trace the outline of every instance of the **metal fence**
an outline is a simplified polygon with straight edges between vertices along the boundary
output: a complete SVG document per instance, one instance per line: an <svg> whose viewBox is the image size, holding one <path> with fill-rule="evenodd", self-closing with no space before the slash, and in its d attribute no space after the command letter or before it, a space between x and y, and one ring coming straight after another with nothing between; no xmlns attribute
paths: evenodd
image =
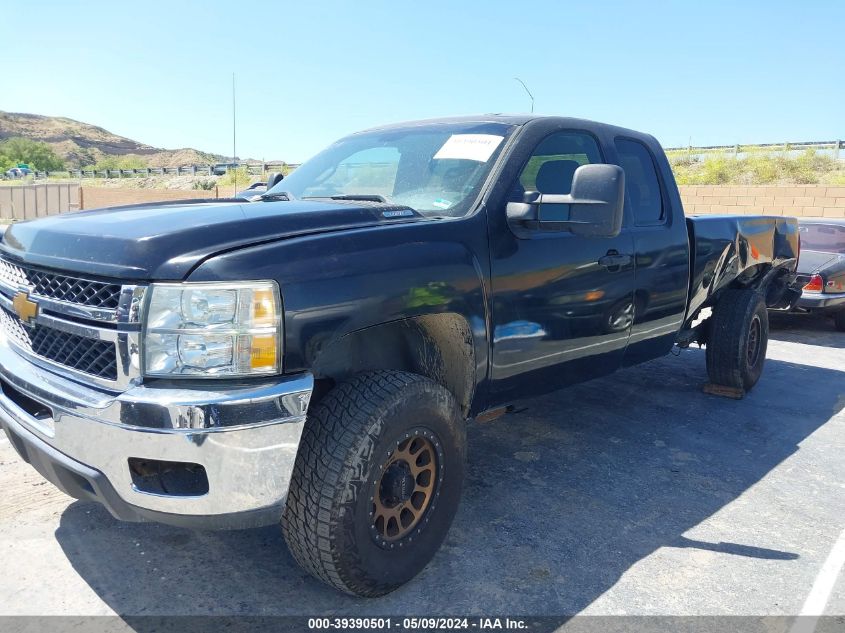
<svg viewBox="0 0 845 633"><path fill-rule="evenodd" d="M833 141L820 141L750 144L719 145L705 146L692 146L664 148L666 152L683 153L694 156L700 156L713 153L732 153L737 156L755 152L790 154L801 152L811 149L824 154L830 154L834 159L838 160L845 157L845 143L842 139Z"/></svg>
<svg viewBox="0 0 845 633"><path fill-rule="evenodd" d="M126 178L174 175L211 176L224 174L234 169L243 169L250 175L264 175L276 171L289 171L299 166L298 164L282 163L265 163L249 165L243 164L234 167L230 165L192 165L172 167L155 167L135 169L117 169L101 170L83 169L48 171L34 171L30 174L36 178L59 177L78 179L95 178Z"/></svg>
<svg viewBox="0 0 845 633"><path fill-rule="evenodd" d="M80 209L80 188L77 184L53 183L49 184L0 187L0 219L31 219Z"/></svg>

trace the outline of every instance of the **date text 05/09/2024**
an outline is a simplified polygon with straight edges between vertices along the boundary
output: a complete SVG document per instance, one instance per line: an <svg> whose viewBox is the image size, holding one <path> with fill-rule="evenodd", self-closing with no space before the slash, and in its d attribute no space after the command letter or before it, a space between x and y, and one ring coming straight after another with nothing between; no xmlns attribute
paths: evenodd
<svg viewBox="0 0 845 633"><path fill-rule="evenodd" d="M404 618L376 617L369 618L360 617L356 618L308 618L308 630L381 630L385 629L410 630L520 630L528 628L526 622L520 619L489 617L477 617L473 618L459 617L455 618L437 617L408 617Z"/></svg>

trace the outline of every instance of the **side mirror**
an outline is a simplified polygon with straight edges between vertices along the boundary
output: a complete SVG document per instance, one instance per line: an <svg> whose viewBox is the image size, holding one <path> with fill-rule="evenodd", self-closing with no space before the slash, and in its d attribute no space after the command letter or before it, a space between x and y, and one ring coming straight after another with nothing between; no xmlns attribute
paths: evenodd
<svg viewBox="0 0 845 633"><path fill-rule="evenodd" d="M576 235L592 237L615 237L621 230L624 204L625 176L623 169L617 165L603 164L581 165L575 170L570 195L543 194L538 192L526 192L523 202L511 202L507 204L507 220L518 236L524 231L557 231L568 230Z"/></svg>
<svg viewBox="0 0 845 633"><path fill-rule="evenodd" d="M284 175L279 172L271 172L268 176L266 187L267 190L269 190L284 179Z"/></svg>

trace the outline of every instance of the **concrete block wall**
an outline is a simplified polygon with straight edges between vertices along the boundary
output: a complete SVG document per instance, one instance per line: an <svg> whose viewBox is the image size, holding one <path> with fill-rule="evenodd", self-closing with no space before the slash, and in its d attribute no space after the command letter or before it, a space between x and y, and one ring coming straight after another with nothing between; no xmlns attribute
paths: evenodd
<svg viewBox="0 0 845 633"><path fill-rule="evenodd" d="M679 187L685 211L689 215L710 214L717 213L721 214L778 215L805 217L845 217L845 186L821 185L784 185L762 186L704 185L688 185Z"/></svg>
<svg viewBox="0 0 845 633"><path fill-rule="evenodd" d="M713 214L782 215L806 217L845 217L845 186L807 185L739 186L729 185L689 185L679 187L686 214ZM220 196L217 190L205 191L197 190L128 189L81 187L81 208L88 209L140 203L188 199L215 198Z"/></svg>
<svg viewBox="0 0 845 633"><path fill-rule="evenodd" d="M813 185L737 186L729 185L689 185L679 187L686 213L690 215L707 214L751 214L784 215L804 217L845 217L845 186ZM51 184L22 187L0 187L0 218L28 219L80 209L90 209L142 203L191 199L219 198L220 190L181 190L84 187L68 184Z"/></svg>

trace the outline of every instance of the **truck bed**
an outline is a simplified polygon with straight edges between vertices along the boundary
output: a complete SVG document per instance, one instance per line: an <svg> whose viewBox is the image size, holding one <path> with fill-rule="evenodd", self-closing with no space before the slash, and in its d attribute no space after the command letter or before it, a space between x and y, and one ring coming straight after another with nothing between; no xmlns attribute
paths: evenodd
<svg viewBox="0 0 845 633"><path fill-rule="evenodd" d="M687 323L702 308L711 305L721 291L737 280L749 282L766 273L774 266L785 265L791 270L795 270L799 253L799 241L798 224L795 218L768 216L707 215L686 218L690 247L690 281L687 312Z"/></svg>

